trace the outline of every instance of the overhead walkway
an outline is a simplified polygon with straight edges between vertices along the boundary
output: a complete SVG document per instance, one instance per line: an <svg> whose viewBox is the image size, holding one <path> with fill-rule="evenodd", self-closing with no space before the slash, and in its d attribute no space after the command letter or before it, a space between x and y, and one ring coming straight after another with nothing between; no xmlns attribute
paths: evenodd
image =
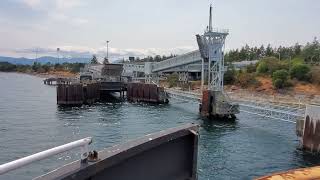
<svg viewBox="0 0 320 180"><path fill-rule="evenodd" d="M124 64L124 72L126 75L129 74L135 75L131 72L142 72L146 74L163 72L172 69L179 67L181 67L180 71L186 71L189 69L185 69L186 65L193 64L199 62L203 61L202 60L199 50L197 50L181 55L162 61L158 62L147 62L143 64Z"/></svg>

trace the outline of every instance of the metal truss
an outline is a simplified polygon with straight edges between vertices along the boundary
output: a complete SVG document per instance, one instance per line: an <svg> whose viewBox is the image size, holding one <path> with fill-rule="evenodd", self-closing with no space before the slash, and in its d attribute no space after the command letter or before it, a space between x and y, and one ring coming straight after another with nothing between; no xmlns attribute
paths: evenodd
<svg viewBox="0 0 320 180"><path fill-rule="evenodd" d="M244 100L229 100L240 105L240 112L248 113L262 117L294 123L296 123L296 120L304 117L305 113L305 106L301 104L294 104L278 103L267 101L268 100L262 101L263 100L257 101L248 100L242 99ZM169 95L170 98L172 98L184 101L193 102L197 103L201 101L202 94L195 93L186 91L167 89L167 87L165 90ZM226 98L230 98L226 93Z"/></svg>
<svg viewBox="0 0 320 180"><path fill-rule="evenodd" d="M158 72L177 67L198 62L201 62L202 59L199 51L197 49L196 51L192 51L192 52L177 56L166 60L155 63L154 64L152 70L152 72Z"/></svg>
<svg viewBox="0 0 320 180"><path fill-rule="evenodd" d="M160 78L158 74L156 73L154 74L146 74L145 77L145 83L150 84L155 84L159 85Z"/></svg>
<svg viewBox="0 0 320 180"><path fill-rule="evenodd" d="M304 116L305 112L305 108L297 106L298 105L291 105L271 103L267 101L250 101L240 100L242 101L238 101L238 102L240 106L240 111L243 112L256 115L267 118L271 118L274 119L288 122L295 123L297 119L302 119Z"/></svg>
<svg viewBox="0 0 320 180"><path fill-rule="evenodd" d="M179 81L184 82L182 83L187 83L189 78L189 76L188 72L180 72L178 73L179 77Z"/></svg>
<svg viewBox="0 0 320 180"><path fill-rule="evenodd" d="M166 93L168 93L169 97L172 98L185 101L198 102L202 101L201 100L202 95L200 94L195 93L186 91L178 90L176 90L165 88Z"/></svg>

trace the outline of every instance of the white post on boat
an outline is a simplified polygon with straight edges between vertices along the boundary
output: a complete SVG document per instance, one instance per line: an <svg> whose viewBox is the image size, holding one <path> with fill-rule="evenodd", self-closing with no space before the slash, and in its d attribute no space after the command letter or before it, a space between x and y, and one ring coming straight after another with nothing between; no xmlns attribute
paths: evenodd
<svg viewBox="0 0 320 180"><path fill-rule="evenodd" d="M89 153L88 150L88 145L92 143L92 139L91 137L87 137L87 138L82 139L66 144L56 147L37 153L17 160L13 161L0 165L0 175L19 168L40 160L53 156L57 154L65 152L76 148L81 147L81 162L86 162Z"/></svg>

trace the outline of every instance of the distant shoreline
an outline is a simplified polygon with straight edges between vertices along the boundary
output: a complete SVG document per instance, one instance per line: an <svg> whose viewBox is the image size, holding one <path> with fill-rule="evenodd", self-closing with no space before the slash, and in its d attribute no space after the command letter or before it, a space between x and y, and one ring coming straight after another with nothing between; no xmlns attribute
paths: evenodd
<svg viewBox="0 0 320 180"><path fill-rule="evenodd" d="M10 71L0 71L2 73L14 73L28 75L34 76L42 78L58 77L67 78L76 77L77 75L76 73L72 73L67 71L52 71L45 73L30 72L26 72Z"/></svg>

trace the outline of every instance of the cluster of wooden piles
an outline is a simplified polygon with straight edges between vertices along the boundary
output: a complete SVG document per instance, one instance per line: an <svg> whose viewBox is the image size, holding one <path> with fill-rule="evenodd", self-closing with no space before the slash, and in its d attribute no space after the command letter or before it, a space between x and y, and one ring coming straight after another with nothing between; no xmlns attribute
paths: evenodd
<svg viewBox="0 0 320 180"><path fill-rule="evenodd" d="M60 105L71 106L75 106L85 104L91 104L99 100L100 98L100 84L98 83L93 83L83 84L77 83L75 84L58 84L57 87L57 104Z"/></svg>
<svg viewBox="0 0 320 180"><path fill-rule="evenodd" d="M128 101L135 102L142 102L161 103L168 103L168 96L162 87L158 87L158 86L154 84L134 83L128 83L127 88L127 97Z"/></svg>

